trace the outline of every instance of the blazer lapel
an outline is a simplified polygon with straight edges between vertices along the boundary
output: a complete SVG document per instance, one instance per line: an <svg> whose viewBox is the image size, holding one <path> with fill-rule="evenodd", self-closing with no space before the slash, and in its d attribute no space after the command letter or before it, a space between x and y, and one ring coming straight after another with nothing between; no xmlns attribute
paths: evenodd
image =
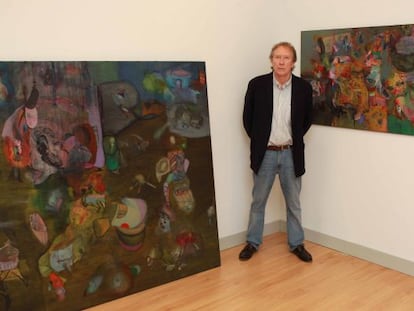
<svg viewBox="0 0 414 311"><path fill-rule="evenodd" d="M270 73L267 80L266 81L265 91L266 97L266 102L269 106L271 113L273 113L273 73L274 72Z"/></svg>
<svg viewBox="0 0 414 311"><path fill-rule="evenodd" d="M296 78L292 73L292 84L291 101L291 117L293 121L294 115L295 117L296 107L296 94L298 94L297 87ZM293 122L292 123L293 125Z"/></svg>

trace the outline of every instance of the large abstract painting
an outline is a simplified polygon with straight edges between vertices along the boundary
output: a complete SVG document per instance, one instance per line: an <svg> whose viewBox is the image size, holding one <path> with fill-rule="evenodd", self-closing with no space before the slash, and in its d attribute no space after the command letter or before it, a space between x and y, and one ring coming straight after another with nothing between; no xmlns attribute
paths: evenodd
<svg viewBox="0 0 414 311"><path fill-rule="evenodd" d="M0 62L0 118L1 138L0 173L0 310L79 310L219 266L220 260L216 216L205 66L204 62L43 62Z"/></svg>
<svg viewBox="0 0 414 311"><path fill-rule="evenodd" d="M314 124L402 134L414 135L414 25L396 25L390 26L305 31L301 32L301 75L312 83L314 103Z"/></svg>

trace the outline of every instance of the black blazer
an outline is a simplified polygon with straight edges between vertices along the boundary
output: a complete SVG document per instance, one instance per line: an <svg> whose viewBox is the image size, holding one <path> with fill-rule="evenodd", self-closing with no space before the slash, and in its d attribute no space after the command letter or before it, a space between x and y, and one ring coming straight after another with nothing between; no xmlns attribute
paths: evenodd
<svg viewBox="0 0 414 311"><path fill-rule="evenodd" d="M249 83L246 94L243 115L243 124L247 134L250 138L250 157L252 170L256 173L259 171L268 143L271 131L273 108L273 72L253 78ZM302 78L292 75L291 117L293 146L292 147L295 174L297 177L301 176L305 173L304 148L304 144L303 137L310 127L312 123L312 89L309 83Z"/></svg>

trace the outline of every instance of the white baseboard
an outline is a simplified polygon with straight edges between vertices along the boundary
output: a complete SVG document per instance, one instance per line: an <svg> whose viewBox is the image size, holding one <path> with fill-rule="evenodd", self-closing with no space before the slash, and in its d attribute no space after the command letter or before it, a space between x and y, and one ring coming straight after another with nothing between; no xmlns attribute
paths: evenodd
<svg viewBox="0 0 414 311"><path fill-rule="evenodd" d="M234 235L222 238L219 239L220 249L221 250L227 249L232 247L237 246L246 242L246 232L241 232ZM279 220L271 223L265 224L264 229L264 236L269 235L277 232L281 232L284 231L282 226L283 221Z"/></svg>
<svg viewBox="0 0 414 311"><path fill-rule="evenodd" d="M305 236L308 241L330 248L348 255L356 257L409 275L414 276L414 262L410 261L388 254L360 245L343 240L321 233L311 230L305 228ZM227 249L245 243L246 232L242 232L237 234L220 239L220 250ZM264 230L264 236L278 232L286 232L286 222L282 220L279 220L265 225Z"/></svg>

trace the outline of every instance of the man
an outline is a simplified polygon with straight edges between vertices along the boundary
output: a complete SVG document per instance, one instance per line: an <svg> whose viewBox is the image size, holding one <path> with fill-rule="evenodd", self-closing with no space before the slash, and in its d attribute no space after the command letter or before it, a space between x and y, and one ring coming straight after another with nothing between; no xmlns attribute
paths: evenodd
<svg viewBox="0 0 414 311"><path fill-rule="evenodd" d="M287 214L287 229L289 250L300 259L306 262L312 262L312 257L303 246L304 232L301 222L301 208L300 204L301 176L305 173L303 136L311 126L312 100L312 88L305 80L292 74L297 57L295 48L289 42L281 42L273 46L270 57L273 72L253 78L249 83L245 98L245 102L243 114L243 125L251 141L250 146L250 157L254 180L249 222L247 233L247 243L239 255L240 260L249 260L262 244L265 211L266 203L276 175L279 175L280 184L286 204Z"/></svg>

